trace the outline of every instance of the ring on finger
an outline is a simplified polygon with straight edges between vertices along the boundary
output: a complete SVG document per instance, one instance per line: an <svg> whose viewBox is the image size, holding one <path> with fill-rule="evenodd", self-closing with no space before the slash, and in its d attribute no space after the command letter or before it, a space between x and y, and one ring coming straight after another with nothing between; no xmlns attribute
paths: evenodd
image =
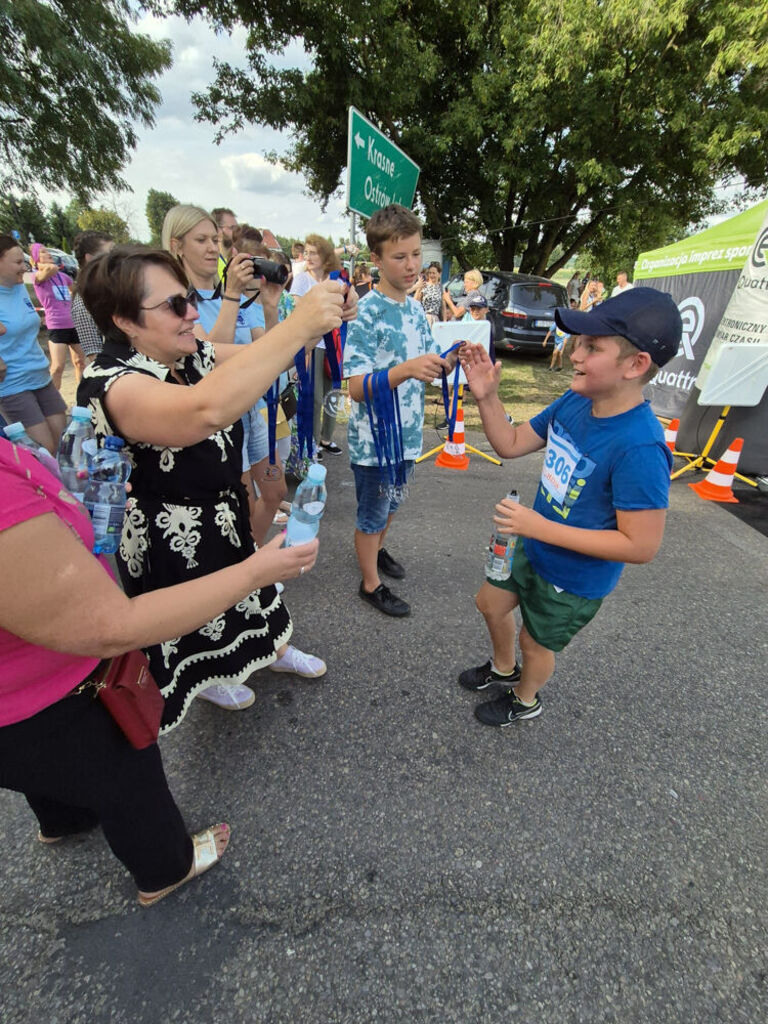
<svg viewBox="0 0 768 1024"><path fill-rule="evenodd" d="M306 566L301 566L300 570L299 575L303 575L305 571Z"/></svg>

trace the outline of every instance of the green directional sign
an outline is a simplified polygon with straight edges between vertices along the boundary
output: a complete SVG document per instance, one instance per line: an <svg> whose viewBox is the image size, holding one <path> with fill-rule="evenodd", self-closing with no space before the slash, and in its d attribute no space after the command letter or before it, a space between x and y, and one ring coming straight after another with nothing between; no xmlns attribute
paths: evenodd
<svg viewBox="0 0 768 1024"><path fill-rule="evenodd" d="M347 182L346 197L348 209L367 217L391 203L399 203L408 208L412 207L420 169L402 150L393 143L355 108L349 107Z"/></svg>

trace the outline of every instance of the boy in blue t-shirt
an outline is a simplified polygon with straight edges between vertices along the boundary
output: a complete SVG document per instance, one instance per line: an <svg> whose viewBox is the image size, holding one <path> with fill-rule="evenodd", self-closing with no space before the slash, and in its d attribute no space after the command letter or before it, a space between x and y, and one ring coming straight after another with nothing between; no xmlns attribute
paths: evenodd
<svg viewBox="0 0 768 1024"><path fill-rule="evenodd" d="M487 664L461 672L459 683L477 693L498 682L509 686L502 695L475 708L475 716L485 725L503 726L541 714L538 692L549 679L555 668L555 656L596 613L604 597L616 586L625 562L651 562L663 539L672 458L661 427L642 395L644 385L678 352L683 322L670 295L650 288L636 288L606 301L589 312L559 308L554 315L559 328L572 334L574 342L570 357L575 373L569 390L542 412L523 425L511 426L497 394L502 364L492 364L482 345L465 346L460 356L488 438L501 458L514 458L545 449L541 479L532 510L505 499L496 507L495 521L501 533L517 535L510 579L484 582L475 600L488 625L493 653ZM523 623L520 635L522 670L516 665L514 608L520 607Z"/></svg>
<svg viewBox="0 0 768 1024"><path fill-rule="evenodd" d="M392 593L380 579L380 572L394 579L404 579L405 569L382 546L398 503L381 492L382 476L363 392L365 375L388 369L389 388L397 389L402 426L403 454L408 478L416 458L421 454L424 411L424 385L455 364L456 355L442 360L421 304L407 294L420 275L422 263L421 222L409 209L394 203L376 212L367 223L366 237L379 278L377 290L367 293L359 304L357 319L350 325L344 352L343 375L349 379L349 392L352 402L348 428L348 442L351 466L355 480L357 503L355 548L362 575L359 596L387 616L402 617L410 614L410 605Z"/></svg>

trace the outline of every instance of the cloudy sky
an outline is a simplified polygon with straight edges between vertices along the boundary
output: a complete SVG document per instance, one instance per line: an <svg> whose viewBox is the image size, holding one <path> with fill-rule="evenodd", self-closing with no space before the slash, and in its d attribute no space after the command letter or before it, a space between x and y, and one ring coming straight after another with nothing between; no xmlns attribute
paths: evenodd
<svg viewBox="0 0 768 1024"><path fill-rule="evenodd" d="M199 20L188 24L181 18L158 19L148 15L140 19L136 29L157 39L170 38L174 46L174 66L156 82L164 99L157 111L154 130L140 130L137 150L124 175L134 192L116 198L116 206L138 239L150 239L144 209L149 188L170 192L182 202L194 203L208 209L218 206L230 206L241 220L287 236L302 237L312 231L337 238L349 236L349 222L343 199L331 199L324 214L317 202L304 195L304 178L266 161L262 154L267 151L283 152L288 148L289 138L267 127L250 126L217 147L213 142L214 125L195 122L191 94L202 90L214 80L213 57L244 67L245 31L217 36ZM294 66L308 63L302 48L297 46L285 55L284 63Z"/></svg>

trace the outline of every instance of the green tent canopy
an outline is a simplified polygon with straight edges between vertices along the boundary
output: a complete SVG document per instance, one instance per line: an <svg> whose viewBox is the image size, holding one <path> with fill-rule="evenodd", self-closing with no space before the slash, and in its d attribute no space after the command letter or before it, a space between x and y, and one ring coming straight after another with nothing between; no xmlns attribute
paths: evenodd
<svg viewBox="0 0 768 1024"><path fill-rule="evenodd" d="M633 277L635 281L717 271L741 270L768 210L768 198L744 212L686 239L663 248L641 253L635 264Z"/></svg>

